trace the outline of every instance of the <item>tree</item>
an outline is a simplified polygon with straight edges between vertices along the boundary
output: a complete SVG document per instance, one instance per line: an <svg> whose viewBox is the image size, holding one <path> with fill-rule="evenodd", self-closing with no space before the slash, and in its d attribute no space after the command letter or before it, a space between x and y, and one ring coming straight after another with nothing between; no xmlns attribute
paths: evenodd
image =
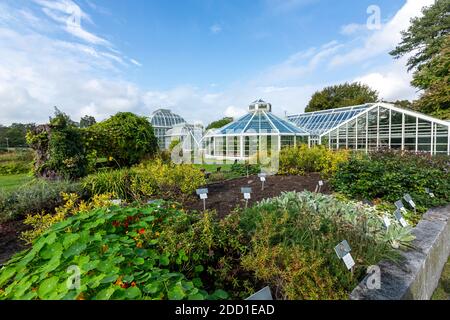
<svg viewBox="0 0 450 320"><path fill-rule="evenodd" d="M206 128L205 130L213 129L218 128L220 128L224 126L233 121L233 118L231 117L225 117L221 119L216 121L211 122Z"/></svg>
<svg viewBox="0 0 450 320"><path fill-rule="evenodd" d="M24 147L27 145L26 140L26 132L36 126L34 123L27 124L17 123L12 123L9 127L0 125L0 146L6 146L7 143L9 147ZM8 143L5 142L8 141Z"/></svg>
<svg viewBox="0 0 450 320"><path fill-rule="evenodd" d="M423 17L411 19L411 24L408 30L402 32L402 39L399 44L391 53L395 58L399 58L407 54L412 54L407 63L408 70L414 70L413 77L411 84L422 91L420 98L413 103L413 108L417 110L443 119L450 118L450 93L449 86L450 80L449 76L450 64L450 1L446 0L438 0L431 6L423 9Z"/></svg>
<svg viewBox="0 0 450 320"><path fill-rule="evenodd" d="M401 108L406 109L413 109L413 102L412 102L408 100L398 100L394 101L382 101L384 102L393 104Z"/></svg>
<svg viewBox="0 0 450 320"><path fill-rule="evenodd" d="M158 150L157 140L154 134L153 127L145 117L141 117L129 112L120 112L104 121L95 124L85 129L85 135L86 147L90 155L95 155L95 157L106 157L110 163L122 166L130 166L137 163L146 157L153 156Z"/></svg>
<svg viewBox="0 0 450 320"><path fill-rule="evenodd" d="M84 146L82 132L67 115L55 107L55 116L50 118L49 124L37 126L27 133L27 142L35 151L35 165L34 170L36 175L50 179L63 178L72 179L82 177L87 173L87 167L88 163Z"/></svg>
<svg viewBox="0 0 450 320"><path fill-rule="evenodd" d="M327 87L313 94L305 110L307 112L317 111L362 104L366 103L370 103L378 101L378 95L377 91L373 90L367 85L355 82L357 83L346 83Z"/></svg>
<svg viewBox="0 0 450 320"><path fill-rule="evenodd" d="M92 116L86 115L80 119L80 128L86 128L91 126L95 124L96 122L95 118Z"/></svg>

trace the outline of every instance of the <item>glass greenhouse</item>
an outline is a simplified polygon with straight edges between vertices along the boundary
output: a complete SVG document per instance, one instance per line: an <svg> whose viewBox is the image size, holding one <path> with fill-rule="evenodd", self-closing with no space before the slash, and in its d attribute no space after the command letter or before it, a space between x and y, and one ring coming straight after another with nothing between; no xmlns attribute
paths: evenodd
<svg viewBox="0 0 450 320"><path fill-rule="evenodd" d="M201 147L201 142L204 130L202 125L194 125L185 123L181 123L176 125L170 129L166 132L165 149L169 148L171 142L175 140L179 140L182 144L183 151L191 152Z"/></svg>
<svg viewBox="0 0 450 320"><path fill-rule="evenodd" d="M278 151L285 146L292 146L301 143L307 143L308 139L309 133L286 120L284 120L272 114L272 105L260 99L255 101L249 105L249 111L247 114L233 122L219 129L208 132L203 138L203 145L205 158L214 159L219 159L244 160L256 155L260 152L265 151L269 154L272 152Z"/></svg>
<svg viewBox="0 0 450 320"><path fill-rule="evenodd" d="M372 103L362 105L307 113L289 116L288 119L297 126L309 133L309 145L324 144L334 149L345 148L355 150L368 151L386 148L423 152L428 152L432 154L450 154L449 121L441 120L410 110L399 108L392 104L384 103Z"/></svg>
<svg viewBox="0 0 450 320"><path fill-rule="evenodd" d="M165 148L166 142L166 134L168 130L172 128L176 125L181 123L185 123L185 120L180 116L171 112L170 110L166 109L158 109L153 112L149 119L154 129L154 133L158 140L158 144L160 148Z"/></svg>

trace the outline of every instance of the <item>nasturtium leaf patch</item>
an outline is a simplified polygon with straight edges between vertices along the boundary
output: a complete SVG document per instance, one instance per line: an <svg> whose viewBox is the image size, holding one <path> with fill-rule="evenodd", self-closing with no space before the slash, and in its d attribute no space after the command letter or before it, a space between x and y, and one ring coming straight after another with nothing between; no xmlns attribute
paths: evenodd
<svg viewBox="0 0 450 320"><path fill-rule="evenodd" d="M13 277L16 272L16 269L12 267L1 268L0 279L0 286L1 286L7 282L11 277Z"/></svg>
<svg viewBox="0 0 450 320"><path fill-rule="evenodd" d="M168 291L168 298L171 300L180 300L184 298L186 294L185 293L181 285L182 284L177 283L175 286Z"/></svg>
<svg viewBox="0 0 450 320"><path fill-rule="evenodd" d="M38 294L39 298L44 299L49 299L49 296L52 295L57 287L58 283L58 277L54 276L52 277L47 279L40 283L38 290Z"/></svg>
<svg viewBox="0 0 450 320"><path fill-rule="evenodd" d="M76 241L80 238L79 234L68 233L63 237L63 241L62 242L65 249L66 249Z"/></svg>
<svg viewBox="0 0 450 320"><path fill-rule="evenodd" d="M113 295L116 290L116 289L113 285L109 287L102 290L97 294L95 298L98 300L107 300Z"/></svg>
<svg viewBox="0 0 450 320"><path fill-rule="evenodd" d="M42 258L46 260L51 259L54 255L60 256L62 252L62 246L60 243L56 242L51 244L46 244L41 250L39 254L41 257Z"/></svg>
<svg viewBox="0 0 450 320"><path fill-rule="evenodd" d="M78 255L86 249L86 244L82 242L77 242L73 244L63 253L64 258L68 258L75 255Z"/></svg>
<svg viewBox="0 0 450 320"><path fill-rule="evenodd" d="M125 292L125 297L128 299L136 299L140 297L141 296L141 292L139 288L137 287L132 287L134 286L127 288Z"/></svg>
<svg viewBox="0 0 450 320"><path fill-rule="evenodd" d="M160 262L161 265L165 266L169 265L170 261L168 257L169 256L164 255L159 258Z"/></svg>

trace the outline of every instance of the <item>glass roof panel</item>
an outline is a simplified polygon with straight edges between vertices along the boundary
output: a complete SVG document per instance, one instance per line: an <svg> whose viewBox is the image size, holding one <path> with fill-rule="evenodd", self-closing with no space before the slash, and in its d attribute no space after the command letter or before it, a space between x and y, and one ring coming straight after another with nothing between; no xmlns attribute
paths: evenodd
<svg viewBox="0 0 450 320"><path fill-rule="evenodd" d="M182 117L178 115L171 112L170 110L166 109L159 109L155 111L154 111L150 117L150 121L153 126L158 127L165 127L170 128L177 124L184 123L186 122Z"/></svg>
<svg viewBox="0 0 450 320"><path fill-rule="evenodd" d="M303 129L313 135L319 135L333 128L366 110L374 104L365 104L361 105L320 111L306 113L298 115L294 115L288 116L288 120L290 121L300 128Z"/></svg>
<svg viewBox="0 0 450 320"><path fill-rule="evenodd" d="M293 124L274 115L272 113L261 110L253 113L249 113L235 121L217 130L214 134L231 134L254 133L267 133L271 134L278 133L283 133L303 135L307 135L307 132L297 127Z"/></svg>

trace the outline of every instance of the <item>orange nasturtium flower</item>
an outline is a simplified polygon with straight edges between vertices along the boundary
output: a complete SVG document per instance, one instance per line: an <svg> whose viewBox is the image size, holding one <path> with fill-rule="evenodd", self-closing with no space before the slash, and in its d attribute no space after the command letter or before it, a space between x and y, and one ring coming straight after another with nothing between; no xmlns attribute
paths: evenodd
<svg viewBox="0 0 450 320"><path fill-rule="evenodd" d="M145 233L145 229L143 228L142 228L137 232L140 234L144 234Z"/></svg>

